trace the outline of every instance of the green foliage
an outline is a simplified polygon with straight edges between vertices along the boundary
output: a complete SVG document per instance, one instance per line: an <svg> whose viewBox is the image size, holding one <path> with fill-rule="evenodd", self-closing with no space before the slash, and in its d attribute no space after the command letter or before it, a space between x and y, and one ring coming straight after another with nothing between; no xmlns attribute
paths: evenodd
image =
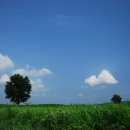
<svg viewBox="0 0 130 130"><path fill-rule="evenodd" d="M30 80L29 81L28 77L24 77L18 74L16 74L10 77L10 81L6 83L5 88L6 98L9 98L11 102L13 102L17 104L18 105L20 104L18 103L25 102L30 98L31 87Z"/></svg>
<svg viewBox="0 0 130 130"><path fill-rule="evenodd" d="M112 98L111 99L112 102L117 103L121 103L121 99L123 99L119 96L121 95L114 94Z"/></svg>
<svg viewBox="0 0 130 130"><path fill-rule="evenodd" d="M51 105L45 106L38 106L34 105L26 106L0 106L0 130L130 130L130 104L126 103L121 103L123 104L115 104L95 105L81 105L61 106L55 106Z"/></svg>

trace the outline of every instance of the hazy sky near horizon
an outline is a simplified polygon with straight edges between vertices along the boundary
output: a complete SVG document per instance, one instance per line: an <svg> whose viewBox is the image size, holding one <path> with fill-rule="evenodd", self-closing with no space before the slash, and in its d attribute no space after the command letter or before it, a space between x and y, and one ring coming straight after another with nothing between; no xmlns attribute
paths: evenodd
<svg viewBox="0 0 130 130"><path fill-rule="evenodd" d="M31 98L28 102L35 103L62 103L66 104L73 103L98 103L110 101L113 94L120 94L124 100L130 100L130 0L54 0L36 0L24 0L20 1L16 0L0 0L0 103L5 103L4 85L11 75L18 73L29 77L32 85L32 89Z"/></svg>

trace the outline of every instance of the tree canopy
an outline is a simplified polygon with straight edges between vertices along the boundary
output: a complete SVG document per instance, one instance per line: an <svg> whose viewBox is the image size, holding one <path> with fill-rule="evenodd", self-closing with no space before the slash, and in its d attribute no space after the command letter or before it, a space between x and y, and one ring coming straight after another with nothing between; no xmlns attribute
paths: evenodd
<svg viewBox="0 0 130 130"><path fill-rule="evenodd" d="M122 99L120 95L114 94L112 98L111 99L112 102L117 103L121 103L121 99Z"/></svg>
<svg viewBox="0 0 130 130"><path fill-rule="evenodd" d="M17 104L18 106L21 102L25 102L30 98L31 88L32 88L29 78L27 76L23 77L23 76L19 74L16 74L10 77L10 81L6 82L5 87L6 98L9 98L11 102L13 102Z"/></svg>

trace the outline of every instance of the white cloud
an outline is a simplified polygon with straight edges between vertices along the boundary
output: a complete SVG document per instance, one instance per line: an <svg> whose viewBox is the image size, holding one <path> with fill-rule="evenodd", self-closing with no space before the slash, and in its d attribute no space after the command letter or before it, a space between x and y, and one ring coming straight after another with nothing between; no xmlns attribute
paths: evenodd
<svg viewBox="0 0 130 130"><path fill-rule="evenodd" d="M52 73L49 69L45 68L41 68L43 69L35 70L31 70L29 74L31 75L29 76L37 77L46 76L44 75L52 74Z"/></svg>
<svg viewBox="0 0 130 130"><path fill-rule="evenodd" d="M25 68L16 69L10 73L13 74L20 74L24 76L28 76L30 79L30 81L32 85L32 90L33 94L36 93L40 94L44 94L45 96L46 92L48 92L49 88L45 86L41 78L42 77L47 75L51 75L52 73L52 71L50 69L46 68L37 69L30 67L32 66L27 65ZM14 65L14 64L12 60L6 55L4 55L0 54L0 71L2 71L15 66ZM0 76L0 84L4 85L7 81L10 81L10 78L8 74L4 74Z"/></svg>
<svg viewBox="0 0 130 130"><path fill-rule="evenodd" d="M85 83L91 85L89 86L94 86L106 84L114 84L118 83L118 79L117 81L112 74L107 70L103 69L105 70L102 70L100 74L98 76L94 75L90 76L90 77L85 79Z"/></svg>
<svg viewBox="0 0 130 130"><path fill-rule="evenodd" d="M13 67L14 65L13 61L6 55L5 56L1 54L0 55L0 71Z"/></svg>
<svg viewBox="0 0 130 130"><path fill-rule="evenodd" d="M52 74L52 71L47 68L36 69L32 68L28 65L24 68L18 69L17 69L12 72L12 74L21 74L21 75L30 77L30 81L32 85L32 92L34 93L38 93L36 92L40 93L39 92L43 94L47 92L48 90L47 86L46 88L45 85L43 83L41 78L40 77Z"/></svg>
<svg viewBox="0 0 130 130"><path fill-rule="evenodd" d="M42 77L43 76L52 74L52 71L47 68L37 69L31 69L28 67L24 68L26 69L16 69L14 72L13 70L13 74L20 74L24 76L37 77Z"/></svg>
<svg viewBox="0 0 130 130"><path fill-rule="evenodd" d="M28 75L26 71L24 70L26 69L17 69L13 71L12 74L19 74L24 76Z"/></svg>
<svg viewBox="0 0 130 130"><path fill-rule="evenodd" d="M1 76L0 80L0 84L4 84L8 81L10 81L10 79L9 75L5 74Z"/></svg>
<svg viewBox="0 0 130 130"><path fill-rule="evenodd" d="M83 93L79 93L78 95L79 97L83 97L85 95Z"/></svg>
<svg viewBox="0 0 130 130"><path fill-rule="evenodd" d="M47 90L47 89L43 83L41 79L35 79L37 80L32 80L30 81L32 85L32 91L35 92L46 92Z"/></svg>

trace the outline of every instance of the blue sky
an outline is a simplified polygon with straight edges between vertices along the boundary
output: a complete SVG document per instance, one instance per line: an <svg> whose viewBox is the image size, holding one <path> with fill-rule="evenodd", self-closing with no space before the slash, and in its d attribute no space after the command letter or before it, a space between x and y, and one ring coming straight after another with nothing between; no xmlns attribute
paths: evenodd
<svg viewBox="0 0 130 130"><path fill-rule="evenodd" d="M5 104L4 83L13 73L18 73L29 76L33 87L30 102L35 103L62 103L66 104L75 103L98 103L110 101L113 94L120 94L124 100L130 100L130 46L130 1L128 0L86 0L47 0L49 1L40 0L36 1L32 0L24 0L20 1L14 0L0 0L0 74L0 102Z"/></svg>

